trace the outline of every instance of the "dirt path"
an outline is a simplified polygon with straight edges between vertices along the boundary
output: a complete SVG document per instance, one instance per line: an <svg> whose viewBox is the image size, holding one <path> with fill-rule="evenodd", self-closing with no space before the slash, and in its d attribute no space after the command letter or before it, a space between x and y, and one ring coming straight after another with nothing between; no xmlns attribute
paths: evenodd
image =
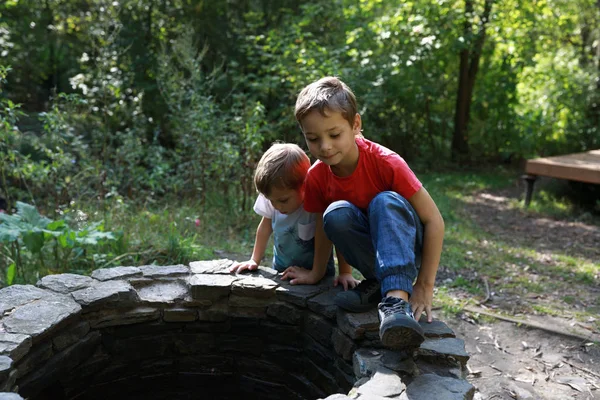
<svg viewBox="0 0 600 400"><path fill-rule="evenodd" d="M467 351L472 356L468 364L471 372L468 378L478 389L477 399L545 399L549 400L578 399L600 399L600 343L550 333L539 329L531 329L522 325L486 318L475 320L473 313L466 312L446 321L465 342ZM562 317L542 315L535 315L535 321L552 329L565 332L569 326L577 326L581 336L593 335L598 338L597 325L577 322L574 316L578 310L597 315L596 309L600 295L598 261L600 257L600 227L595 222L566 221L536 216L519 208L511 207L511 200L519 197L522 188L515 187L496 192L479 192L470 198L466 212L474 223L484 231L504 242L516 246L526 246L537 251L537 261L552 267L562 267L555 256L559 253L596 263L596 273L591 283L572 283L570 289L576 300L571 313L562 313ZM527 319L527 310L531 310L538 306L551 307L563 302L566 293L562 290L557 292L547 291L540 295L524 296L517 291L504 293L491 299L487 305L520 317ZM455 295L465 297L470 295L457 291ZM522 271L521 276L528 276L528 271ZM588 318L594 322L594 316Z"/></svg>
<svg viewBox="0 0 600 400"><path fill-rule="evenodd" d="M479 390L475 399L494 399L498 400L531 399L560 400L569 399L600 399L600 351L598 347L589 343L548 333L535 329L529 329L507 322L502 322L475 324L457 318L445 321L465 343L466 350L471 356L468 366L471 371L467 379Z"/></svg>

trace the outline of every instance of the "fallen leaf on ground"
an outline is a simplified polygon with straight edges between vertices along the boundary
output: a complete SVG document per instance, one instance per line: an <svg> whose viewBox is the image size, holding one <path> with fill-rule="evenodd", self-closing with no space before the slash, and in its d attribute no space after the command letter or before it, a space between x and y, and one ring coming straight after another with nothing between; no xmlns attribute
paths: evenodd
<svg viewBox="0 0 600 400"><path fill-rule="evenodd" d="M580 392L584 392L584 388L588 387L587 386L586 380L580 377L570 377L566 376L568 377L559 377L555 379L556 382L562 384L567 385L576 390Z"/></svg>

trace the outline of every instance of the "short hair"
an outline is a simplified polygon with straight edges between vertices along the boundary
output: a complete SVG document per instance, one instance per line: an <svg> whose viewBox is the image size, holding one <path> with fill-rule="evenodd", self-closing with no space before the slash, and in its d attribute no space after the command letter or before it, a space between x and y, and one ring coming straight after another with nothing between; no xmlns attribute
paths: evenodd
<svg viewBox="0 0 600 400"><path fill-rule="evenodd" d="M318 110L321 115L326 116L326 111L328 110L341 113L345 120L349 122L350 126L353 126L355 117L358 111L357 108L356 97L350 88L342 81L336 77L329 76L320 79L310 84L301 90L297 98L295 108L295 116L300 126L304 117L313 110Z"/></svg>
<svg viewBox="0 0 600 400"><path fill-rule="evenodd" d="M254 176L254 183L258 192L268 196L272 188L291 189L297 190L301 188L304 183L308 170L311 165L309 157L306 154L298 145L287 143L275 143L264 153L257 165Z"/></svg>

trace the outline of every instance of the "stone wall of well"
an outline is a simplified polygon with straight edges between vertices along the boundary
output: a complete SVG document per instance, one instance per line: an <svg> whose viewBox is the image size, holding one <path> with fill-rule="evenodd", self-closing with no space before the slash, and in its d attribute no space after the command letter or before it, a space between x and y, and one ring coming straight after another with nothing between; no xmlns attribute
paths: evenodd
<svg viewBox="0 0 600 400"><path fill-rule="evenodd" d="M42 278L36 285L16 285L0 289L0 400L27 399L36 400L131 398L146 396L153 399L196 398L199 391L211 398L233 398L240 393L251 393L263 399L428 399L472 399L475 389L464 378L468 357L463 342L442 322L422 323L427 339L418 350L408 353L383 349L379 340L377 311L354 314L338 310L332 300L340 288L333 288L331 280L325 280L318 285L294 286L280 279L274 271L262 267L256 272L233 275L228 272L232 260L213 260L173 266L118 267L93 271L92 277L72 274L53 275Z"/></svg>

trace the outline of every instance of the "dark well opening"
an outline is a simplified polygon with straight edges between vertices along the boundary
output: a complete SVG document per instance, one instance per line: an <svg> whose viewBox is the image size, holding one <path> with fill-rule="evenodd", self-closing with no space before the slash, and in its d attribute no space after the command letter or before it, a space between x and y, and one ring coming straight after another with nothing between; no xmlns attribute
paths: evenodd
<svg viewBox="0 0 600 400"><path fill-rule="evenodd" d="M48 379L48 385L36 393L44 379L22 383L21 394L33 400L155 399L315 399L331 393L348 392L351 387L351 366L346 363L343 382L339 382L325 370L334 371L334 362L327 349L292 325L288 326L246 318L231 318L221 322L167 323L139 324L101 329L81 342L77 351L83 359L82 363L70 371ZM57 370L66 369L58 365Z"/></svg>

